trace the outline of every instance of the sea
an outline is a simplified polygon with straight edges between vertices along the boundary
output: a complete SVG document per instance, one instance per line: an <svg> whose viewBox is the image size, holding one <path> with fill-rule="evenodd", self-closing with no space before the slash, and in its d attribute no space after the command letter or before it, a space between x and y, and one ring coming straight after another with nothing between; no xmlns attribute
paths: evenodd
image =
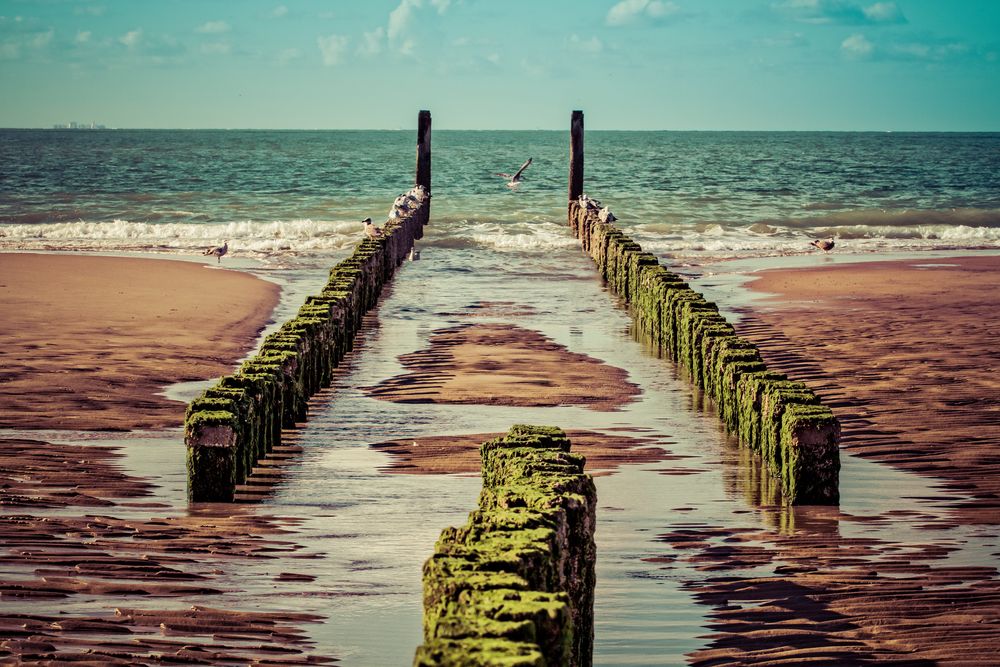
<svg viewBox="0 0 1000 667"><path fill-rule="evenodd" d="M412 186L415 160L415 131L75 130L0 130L0 249L126 251L188 254L228 239L231 253L278 265L337 256L357 242L362 219L385 220L394 197ZM834 237L842 251L873 252L1000 247L1000 133L653 132L589 131L585 139L585 192L611 209L622 228L650 252L682 261L808 253L813 238ZM438 131L432 138L434 222L423 244L443 248L484 248L515 252L545 252L575 244L564 225L569 149L568 131ZM515 171L529 156L533 161L516 191L494 174Z"/></svg>
<svg viewBox="0 0 1000 667"><path fill-rule="evenodd" d="M633 338L628 310L607 290L566 226L569 132L439 131L433 133L431 221L418 245L421 259L403 263L330 391L315 400L294 441L303 448L271 495L252 510L280 518L303 556L293 561L232 562L212 574L211 586L223 592L177 600L177 605L315 613L322 621L302 628L315 655L334 656L347 665L409 665L421 637L421 568L443 527L463 524L481 485L476 476L394 474L392 458L375 444L430 436L502 433L515 423L545 424L633 437L663 451L660 461L595 472L598 495L595 665L684 665L700 650L719 645L713 616L742 606L781 605L780 593L748 586L745 598L718 602L701 594L714 577L767 578L786 569L773 538L794 531L826 544L857 537L872 545L869 561L937 549L923 567L998 565L999 538L992 532L947 524L951 500L931 480L843 453L840 508L789 508L762 493L760 471L722 430L718 419L668 360L660 359ZM228 240L221 267L243 269L283 285L273 327L291 315L362 237L362 218L385 221L394 197L414 184L416 137L413 131L314 131L4 130L0 132L0 250L156 255L221 265L201 250ZM919 253L932 256L1000 250L1000 134L900 133L592 132L586 134L585 192L609 207L627 233L666 264L707 276L710 266L810 263ZM472 322L501 322L541 332L557 344L627 370L642 394L615 413L570 406L547 408L386 403L363 390L406 371L400 358L426 348L434 332ZM183 433L176 429L152 433L8 432L12 436L112 445L123 451L125 469L156 484L154 508L118 506L105 512L188 516ZM750 297L735 282L708 279L711 295L728 313ZM76 594L59 603L64 614L108 614L108 601ZM734 534L767 557L711 564L702 555L730 553ZM166 388L179 407L213 381ZM512 172L531 157L522 185L510 190L496 172ZM835 237L835 251L826 256L808 243L820 237ZM13 601L10 613L36 613L38 602ZM163 606L162 601L129 600L130 606Z"/></svg>

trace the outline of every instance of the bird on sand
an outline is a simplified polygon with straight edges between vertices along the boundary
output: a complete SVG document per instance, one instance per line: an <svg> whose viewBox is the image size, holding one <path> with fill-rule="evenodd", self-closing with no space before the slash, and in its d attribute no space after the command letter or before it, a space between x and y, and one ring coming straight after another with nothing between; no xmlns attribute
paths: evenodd
<svg viewBox="0 0 1000 667"><path fill-rule="evenodd" d="M532 162L532 158L529 157L513 175L506 173L496 173L495 175L508 180L507 187L513 189L517 188L522 179L522 175L525 170Z"/></svg>
<svg viewBox="0 0 1000 667"><path fill-rule="evenodd" d="M833 249L835 244L833 238L828 238L826 239L817 239L810 242L810 245L814 246L824 251L824 252L828 252Z"/></svg>
<svg viewBox="0 0 1000 667"><path fill-rule="evenodd" d="M221 257L227 254L228 250L228 240L225 240L223 245L215 247L210 248L205 250L203 254L207 256L212 255L217 257L217 263L221 263Z"/></svg>
<svg viewBox="0 0 1000 667"><path fill-rule="evenodd" d="M368 238L376 239L377 238L381 238L383 234L382 230L373 224L371 218L369 217L362 221L365 227L365 232Z"/></svg>

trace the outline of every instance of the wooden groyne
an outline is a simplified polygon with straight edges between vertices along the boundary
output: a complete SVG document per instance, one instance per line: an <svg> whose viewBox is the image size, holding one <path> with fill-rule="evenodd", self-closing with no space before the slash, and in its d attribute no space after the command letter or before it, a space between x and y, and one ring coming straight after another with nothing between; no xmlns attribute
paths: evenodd
<svg viewBox="0 0 1000 667"><path fill-rule="evenodd" d="M420 112L421 133L418 137L417 183L404 202L397 201L392 218L382 226L381 235L360 241L352 255L331 269L328 281L318 294L308 297L295 316L265 338L256 355L244 362L234 374L225 376L187 406L185 425L189 500L197 502L233 502L237 487L245 482L257 462L280 446L282 429L294 428L297 422L306 421L308 400L319 390L330 385L333 371L351 349L365 313L375 306L385 284L389 282L428 222L430 199L430 112Z"/></svg>
<svg viewBox="0 0 1000 667"><path fill-rule="evenodd" d="M570 442L562 430L551 427L516 425L503 437L486 442L481 446L483 486L477 509L471 513L465 527L444 529L432 555L424 565L424 644L417 648L414 664L422 666L498 665L525 666L590 665L592 661L596 491L591 477L583 473L584 457L570 453Z"/></svg>
<svg viewBox="0 0 1000 667"><path fill-rule="evenodd" d="M571 125L570 177L568 213L569 225L595 263L608 286L629 305L639 336L683 368L692 382L712 400L727 430L762 458L771 474L780 480L784 501L791 504L839 504L839 452L840 424L833 414L806 385L767 368L755 344L740 336L712 302L693 289L681 277L662 266L654 255L645 251L613 223L614 217L583 193L583 112L574 110Z"/></svg>

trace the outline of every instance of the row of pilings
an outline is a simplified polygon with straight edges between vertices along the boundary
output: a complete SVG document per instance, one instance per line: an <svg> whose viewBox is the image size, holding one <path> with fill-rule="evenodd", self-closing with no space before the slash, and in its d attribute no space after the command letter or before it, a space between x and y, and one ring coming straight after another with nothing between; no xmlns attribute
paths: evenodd
<svg viewBox="0 0 1000 667"><path fill-rule="evenodd" d="M585 199L568 202L569 225L595 263L610 289L627 302L636 323L636 333L660 354L675 361L697 387L713 400L727 431L762 458L770 474L779 479L785 503L792 504L837 504L839 500L839 421L808 386L768 369L755 345L739 335L714 304L692 288L681 277L660 265L657 259L610 222L602 222L596 207Z"/></svg>
<svg viewBox="0 0 1000 667"><path fill-rule="evenodd" d="M414 664L424 666L509 665L513 667L588 665L592 663L594 617L596 493L592 478L583 472L585 457L570 453L570 442L561 428L515 425L503 437L485 442L481 447L483 485L478 506L464 527L445 528L437 542L434 555L424 563L424 644L417 648Z"/></svg>
<svg viewBox="0 0 1000 667"><path fill-rule="evenodd" d="M333 372L351 349L365 313L375 306L385 283L389 282L429 220L430 196L425 189L414 188L416 200L402 215L385 223L380 236L363 240L349 257L330 270L328 281L318 294L308 297L295 316L266 337L255 355L243 363L235 373L225 376L188 405L185 420L189 500L197 502L233 502L238 486L244 483L258 461L280 446L282 431L306 420L308 399L322 388L330 386Z"/></svg>

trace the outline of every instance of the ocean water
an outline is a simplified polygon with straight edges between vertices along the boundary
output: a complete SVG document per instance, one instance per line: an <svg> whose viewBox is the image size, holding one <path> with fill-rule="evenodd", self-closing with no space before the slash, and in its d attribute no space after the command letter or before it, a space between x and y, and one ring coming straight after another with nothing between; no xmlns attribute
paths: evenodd
<svg viewBox="0 0 1000 667"><path fill-rule="evenodd" d="M297 434L304 453L287 467L284 481L257 511L294 520L290 540L324 557L279 564L316 579L274 586L275 563L237 564L217 576L223 595L183 601L211 606L315 612L326 620L305 629L319 654L339 656L347 665L408 665L421 638L421 565L444 526L461 524L476 502L479 480L464 475L386 475L390 459L372 443L431 435L499 432L520 421L653 438L671 457L655 464L629 465L596 480L599 498L595 665L684 665L691 653L712 643L712 605L698 598L699 585L715 576L752 577L774 573L785 562L739 564L719 573L705 564L695 549L668 541L672 534L708 535L714 549L726 549L731 531L761 533L754 545L770 550L768 535L793 530L832 541L854 536L879 542L870 560L929 544L942 547L933 565L996 562L997 540L968 528L926 527L948 512L932 481L844 455L841 507L816 520L814 508L784 508L761 498L758 477L670 363L650 355L631 335L629 314L605 288L565 224L568 132L434 132L433 205L418 261L403 264L365 328L365 337L327 397L313 403L308 424ZM166 253L184 257L226 239L232 252L221 264L246 268L283 285L276 321L284 321L325 281L326 269L358 243L362 217L384 218L394 197L414 182L415 132L135 131L16 131L0 131L0 250L69 250ZM805 256L810 238L835 234L839 253L1000 248L1000 134L688 133L588 132L586 192L610 206L632 238L670 262L702 264L718 259ZM643 393L619 412L603 413L579 407L537 408L393 404L374 399L362 390L403 372L400 356L425 348L433 330L493 320L537 330L570 349L626 369ZM131 471L154 479L157 499L182 516L190 511L183 496L184 445L180 430L166 434L155 460L136 434L104 434L126 450ZM519 189L511 192L493 172L515 170L528 156L534 158ZM483 302L519 304L517 318L482 316ZM742 297L716 274L713 297L726 308ZM100 601L78 595L65 603L70 613L96 613ZM197 383L168 392L185 400L201 391ZM56 439L93 437L89 434L44 435Z"/></svg>
<svg viewBox="0 0 1000 667"><path fill-rule="evenodd" d="M280 265L339 255L356 243L362 218L385 219L394 196L412 186L415 157L415 131L179 131L123 130L95 131L1 130L0 135L0 249L70 249L188 253L227 239L233 254ZM855 252L1000 247L1000 134L916 133L634 132L593 131L586 134L586 192L610 207L624 229L650 252L684 261L806 253L811 238L836 236L841 247ZM568 164L568 131L436 131L433 136L434 223L425 240L427 246L542 252L575 244L564 225ZM512 193L494 173L514 170L528 157L534 158L522 185Z"/></svg>

